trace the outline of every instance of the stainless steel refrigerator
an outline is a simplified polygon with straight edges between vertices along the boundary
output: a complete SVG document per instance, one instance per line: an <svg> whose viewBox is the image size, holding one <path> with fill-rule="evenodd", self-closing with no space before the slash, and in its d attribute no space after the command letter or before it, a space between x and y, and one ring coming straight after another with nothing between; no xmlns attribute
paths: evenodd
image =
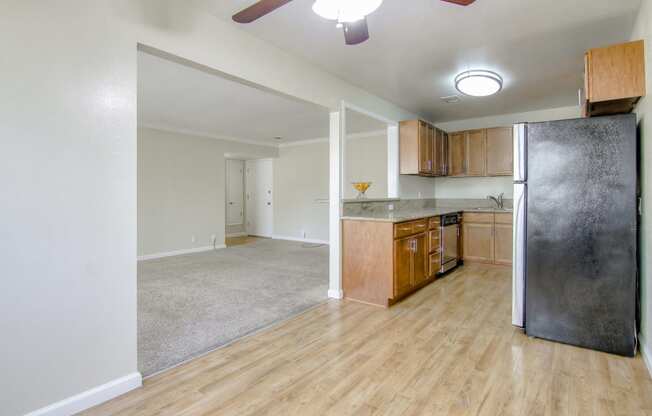
<svg viewBox="0 0 652 416"><path fill-rule="evenodd" d="M629 114L605 117L519 124L514 126L514 210L513 325L524 327L527 335L631 357L637 348L637 239L638 208L637 185L637 142L636 115Z"/></svg>

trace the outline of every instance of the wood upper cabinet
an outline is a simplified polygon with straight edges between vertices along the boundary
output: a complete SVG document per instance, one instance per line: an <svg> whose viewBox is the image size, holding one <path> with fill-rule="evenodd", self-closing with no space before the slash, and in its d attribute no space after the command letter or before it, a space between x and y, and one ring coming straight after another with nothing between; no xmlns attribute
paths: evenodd
<svg viewBox="0 0 652 416"><path fill-rule="evenodd" d="M434 133L435 135L433 144L433 154L432 158L433 162L433 174L436 176L447 176L447 138L446 133L438 129L434 129Z"/></svg>
<svg viewBox="0 0 652 416"><path fill-rule="evenodd" d="M585 93L586 98L584 111L586 116L592 116L630 112L640 97L645 96L646 92L645 67L645 51L644 41L640 40L601 48L590 49L585 55Z"/></svg>
<svg viewBox="0 0 652 416"><path fill-rule="evenodd" d="M486 167L488 176L509 176L513 175L513 128L509 127L500 127L487 129L486 138L486 148L487 158Z"/></svg>
<svg viewBox="0 0 652 416"><path fill-rule="evenodd" d="M441 176L445 175L446 155L446 144L444 141L444 133L428 123L421 120L409 120L407 121L402 121L399 126L400 156L400 174L410 175L431 176Z"/></svg>
<svg viewBox="0 0 652 416"><path fill-rule="evenodd" d="M448 176L466 176L466 135L464 132L450 133L448 139Z"/></svg>
<svg viewBox="0 0 652 416"><path fill-rule="evenodd" d="M479 130L474 130L466 132L466 176L486 176L486 129L481 129Z"/></svg>

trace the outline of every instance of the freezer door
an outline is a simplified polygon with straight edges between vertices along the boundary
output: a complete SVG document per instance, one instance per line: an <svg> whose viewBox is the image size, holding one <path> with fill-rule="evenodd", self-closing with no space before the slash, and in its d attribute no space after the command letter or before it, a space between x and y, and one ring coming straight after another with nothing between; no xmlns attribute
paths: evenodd
<svg viewBox="0 0 652 416"><path fill-rule="evenodd" d="M524 123L514 124L513 138L514 142L513 146L514 180L516 182L522 182L527 180L527 153L526 149L527 141L527 125Z"/></svg>
<svg viewBox="0 0 652 416"><path fill-rule="evenodd" d="M525 327L527 335L628 356L635 355L637 342L636 319L637 287L637 208L636 204L637 160L636 115L623 115L527 124L527 221Z"/></svg>
<svg viewBox="0 0 652 416"><path fill-rule="evenodd" d="M524 318L525 284L525 279L526 261L525 257L526 249L526 206L527 186L523 183L515 183L514 188L513 230L513 271L512 276L513 280L512 285L512 324L518 327L524 327L525 317Z"/></svg>

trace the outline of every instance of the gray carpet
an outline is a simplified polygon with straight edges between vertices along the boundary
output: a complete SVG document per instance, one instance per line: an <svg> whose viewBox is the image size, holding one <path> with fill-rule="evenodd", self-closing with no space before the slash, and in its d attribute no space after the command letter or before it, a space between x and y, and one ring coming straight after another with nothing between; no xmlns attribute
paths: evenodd
<svg viewBox="0 0 652 416"><path fill-rule="evenodd" d="M201 354L275 322L286 319L326 300L328 287L328 247L310 248L300 243L277 240L260 240L249 244L215 251L138 262L138 364L141 374L147 376Z"/></svg>

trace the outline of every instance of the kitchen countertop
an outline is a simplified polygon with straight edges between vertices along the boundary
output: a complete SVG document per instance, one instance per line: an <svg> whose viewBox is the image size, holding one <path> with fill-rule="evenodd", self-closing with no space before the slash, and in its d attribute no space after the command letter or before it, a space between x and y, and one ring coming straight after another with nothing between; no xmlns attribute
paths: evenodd
<svg viewBox="0 0 652 416"><path fill-rule="evenodd" d="M511 213L513 209L479 208L469 208L442 207L438 208L428 208L416 210L386 211L364 213L364 215L344 216L340 219L345 220L373 221L397 223L431 217L460 212L493 213Z"/></svg>

